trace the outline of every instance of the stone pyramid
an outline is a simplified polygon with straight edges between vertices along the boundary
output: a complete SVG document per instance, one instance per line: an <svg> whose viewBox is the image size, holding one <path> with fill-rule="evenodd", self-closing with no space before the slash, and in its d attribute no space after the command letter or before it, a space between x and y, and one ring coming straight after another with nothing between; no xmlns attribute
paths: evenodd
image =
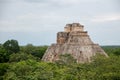
<svg viewBox="0 0 120 80"><path fill-rule="evenodd" d="M97 54L101 54L105 56L107 56L107 55L104 51L98 44L94 44L91 40L88 34L87 35L87 31L84 31L84 26L78 23L73 23L71 24L66 24L66 26L64 28L64 32L58 32L57 35L57 42L56 44L52 44L46 51L46 52L43 57L42 60L45 61L49 62L53 62L57 60L59 60L59 55L64 54L71 54L73 57L74 58L76 59L78 63L90 62L91 61L91 57L95 56Z"/></svg>

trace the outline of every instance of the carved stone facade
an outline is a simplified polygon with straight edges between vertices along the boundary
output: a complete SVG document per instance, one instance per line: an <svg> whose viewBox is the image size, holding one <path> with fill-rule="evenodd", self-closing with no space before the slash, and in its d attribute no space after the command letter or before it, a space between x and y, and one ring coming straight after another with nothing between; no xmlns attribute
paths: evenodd
<svg viewBox="0 0 120 80"><path fill-rule="evenodd" d="M57 35L57 42L56 44L52 44L46 51L46 52L43 57L42 60L44 61L53 62L57 60L59 60L59 55L64 54L70 54L76 59L78 63L90 62L91 61L91 57L95 56L97 52L98 53L106 56L108 56L104 51L98 44L94 44L91 40L88 34L87 35L87 31L84 31L84 26L78 23L74 23L70 24L67 24L64 29L64 32L58 32Z"/></svg>

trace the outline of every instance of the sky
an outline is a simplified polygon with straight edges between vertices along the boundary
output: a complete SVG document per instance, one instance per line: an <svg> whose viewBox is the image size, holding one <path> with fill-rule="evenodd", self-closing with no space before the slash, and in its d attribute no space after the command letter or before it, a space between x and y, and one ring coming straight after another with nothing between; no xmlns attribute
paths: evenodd
<svg viewBox="0 0 120 80"><path fill-rule="evenodd" d="M13 39L17 40L19 43L19 45L25 45L29 44L38 45L49 45L53 43L56 43L56 33L64 30L65 25L69 23L79 23L83 25L85 30L89 32L88 33L93 42L102 45L120 45L120 0L0 0L0 42L2 45L5 41Z"/></svg>

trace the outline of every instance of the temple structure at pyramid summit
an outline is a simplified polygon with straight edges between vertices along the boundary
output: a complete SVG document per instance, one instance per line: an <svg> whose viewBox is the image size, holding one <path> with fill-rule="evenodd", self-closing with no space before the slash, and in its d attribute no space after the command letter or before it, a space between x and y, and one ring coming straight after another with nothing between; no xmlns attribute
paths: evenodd
<svg viewBox="0 0 120 80"><path fill-rule="evenodd" d="M54 44L53 44L49 47L48 48L45 53L42 59L43 61L52 62L59 60L59 57L62 53L63 55L66 54L72 54L70 55L74 57L73 58L77 60L78 63L90 62L91 61L91 57L95 56L97 54L101 54L105 56L108 56L101 47L97 44L93 43L88 34L87 31L84 31L84 26L78 23L74 23L70 24L66 24L65 28L64 26L64 31L62 32L58 32L57 35L57 40L56 42L58 43Z"/></svg>

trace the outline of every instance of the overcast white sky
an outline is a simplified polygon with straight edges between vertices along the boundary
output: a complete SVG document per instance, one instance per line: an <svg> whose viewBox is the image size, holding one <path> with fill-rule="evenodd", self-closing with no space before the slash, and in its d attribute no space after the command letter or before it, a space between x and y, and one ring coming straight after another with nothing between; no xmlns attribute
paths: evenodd
<svg viewBox="0 0 120 80"><path fill-rule="evenodd" d="M78 22L84 25L85 30L87 31L91 38L93 42L98 43L101 45L120 45L120 0L0 0L0 43L4 43L5 41L9 39L13 39L18 40L19 44L21 45L25 45L29 43L31 43L34 45L49 45L52 43L56 43L56 33L60 31L63 31L64 27L67 23L71 23Z"/></svg>

